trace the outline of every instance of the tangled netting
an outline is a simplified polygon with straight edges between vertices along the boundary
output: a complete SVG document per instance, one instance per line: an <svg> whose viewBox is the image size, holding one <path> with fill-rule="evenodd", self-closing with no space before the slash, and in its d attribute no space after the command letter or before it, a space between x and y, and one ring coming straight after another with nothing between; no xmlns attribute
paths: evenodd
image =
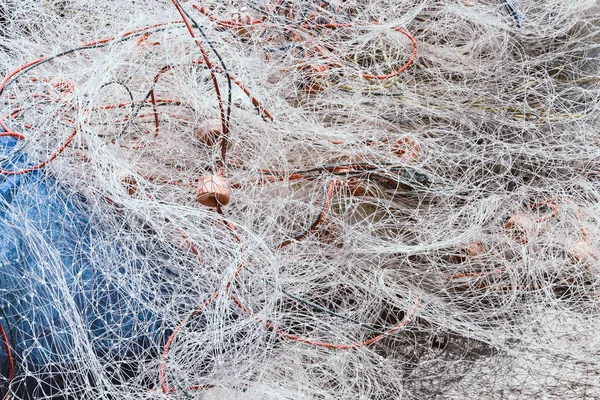
<svg viewBox="0 0 600 400"><path fill-rule="evenodd" d="M596 0L327 0L166 0L162 1L0 0L0 228L0 395L5 399L333 399L599 398L600 394L600 102L600 7Z"/></svg>

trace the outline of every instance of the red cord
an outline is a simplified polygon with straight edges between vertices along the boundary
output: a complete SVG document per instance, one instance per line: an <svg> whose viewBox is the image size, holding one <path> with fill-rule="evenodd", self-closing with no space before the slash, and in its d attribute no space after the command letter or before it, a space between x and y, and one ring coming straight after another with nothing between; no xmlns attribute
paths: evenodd
<svg viewBox="0 0 600 400"><path fill-rule="evenodd" d="M8 337L4 328L2 324L0 322L0 333L5 343L9 364L9 371L8 384L9 388L10 388L10 384L14 377L14 361ZM7 394L4 399L9 399L10 397L9 398L10 389Z"/></svg>
<svg viewBox="0 0 600 400"><path fill-rule="evenodd" d="M161 27L180 23L185 21L176 20L178 21L173 21L165 23L160 23L139 28L126 32L118 38L123 38L136 34L147 31L151 29L157 28ZM113 36L111 37L102 39L95 41L84 43L81 47L88 47L107 43L119 37Z"/></svg>
<svg viewBox="0 0 600 400"><path fill-rule="evenodd" d="M155 133L154 137L158 137L159 133L159 123L160 125L158 111L157 109L155 96L154 89L152 89L150 93L151 93L151 101L153 106L153 110L155 125Z"/></svg>
<svg viewBox="0 0 600 400"><path fill-rule="evenodd" d="M159 370L159 378L161 385L162 392L166 394L172 391L167 387L166 380L166 363L171 345L175 338L175 337L186 323L187 323L188 319L194 316L203 309L210 304L221 294L217 291L203 303L195 309L193 313L188 317L184 318L177 326L169 337L166 343L163 351L162 360Z"/></svg>
<svg viewBox="0 0 600 400"><path fill-rule="evenodd" d="M0 169L0 174L12 176L17 175L22 175L42 168L53 160L64 151L76 135L77 133L76 128L70 136L66 139L56 152L53 153L49 158L42 162L36 165L17 171L8 171ZM5 136L11 136L21 138L23 136L17 133L11 132L11 135L2 135Z"/></svg>
<svg viewBox="0 0 600 400"><path fill-rule="evenodd" d="M25 136L19 133L10 131L6 131L8 132L0 132L0 137L12 137L21 140L25 139Z"/></svg>
<svg viewBox="0 0 600 400"><path fill-rule="evenodd" d="M387 75L373 75L366 73L362 74L363 78L369 80L384 80L392 78L397 76L401 73L408 69L412 64L416 58L418 50L418 45L414 37L409 33L405 30L401 28L395 27L393 29L401 33L407 37L412 43L413 47L411 55L408 60L403 66L392 73Z"/></svg>

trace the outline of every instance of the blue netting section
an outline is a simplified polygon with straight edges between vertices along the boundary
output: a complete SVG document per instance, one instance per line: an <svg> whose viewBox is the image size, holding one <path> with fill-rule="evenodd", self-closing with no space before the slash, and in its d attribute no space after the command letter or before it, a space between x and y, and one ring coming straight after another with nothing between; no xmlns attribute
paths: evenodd
<svg viewBox="0 0 600 400"><path fill-rule="evenodd" d="M84 198L71 189L62 187L42 170L19 176L0 176L0 307L2 312L0 321L7 333L15 360L16 374L13 384L21 377L36 372L37 376L52 369L76 373L79 367L70 363L81 362L82 354L92 352L96 359L115 361L138 360L148 357L156 357L156 351L169 333L161 327L161 318L146 307L152 300L147 293L139 293L139 297L133 296L126 272L146 267L135 256L136 250L111 242L114 232L108 232L89 207ZM26 157L17 149L20 142L10 137L0 137L0 168L11 170L22 168L26 165ZM8 359L5 342L0 347L0 361L4 382L3 386L7 386Z"/></svg>

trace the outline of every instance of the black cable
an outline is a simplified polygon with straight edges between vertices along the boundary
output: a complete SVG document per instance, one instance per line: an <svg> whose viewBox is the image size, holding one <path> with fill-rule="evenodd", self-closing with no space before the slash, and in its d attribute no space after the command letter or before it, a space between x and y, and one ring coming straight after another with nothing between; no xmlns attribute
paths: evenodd
<svg viewBox="0 0 600 400"><path fill-rule="evenodd" d="M186 16L186 17L190 19L192 23L201 34L209 46L211 50L215 55L218 59L228 83L227 110L226 115L225 126L225 130L224 134L227 134L229 132L230 120L232 108L232 84L229 72L221 56L198 23L182 6L179 0L174 0L178 6Z"/></svg>
<svg viewBox="0 0 600 400"><path fill-rule="evenodd" d="M99 91L103 88L108 86L112 84L117 84L123 87L124 87L128 94L130 99L132 108L132 112L135 111L135 107L134 103L135 103L133 95L131 91L128 87L128 86L121 82L117 81L111 81L102 85L99 89Z"/></svg>

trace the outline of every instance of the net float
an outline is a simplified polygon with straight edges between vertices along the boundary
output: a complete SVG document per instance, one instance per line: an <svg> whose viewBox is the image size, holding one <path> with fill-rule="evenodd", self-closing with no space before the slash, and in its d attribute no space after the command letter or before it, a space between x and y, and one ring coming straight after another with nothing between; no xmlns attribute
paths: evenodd
<svg viewBox="0 0 600 400"><path fill-rule="evenodd" d="M527 215L523 214L515 214L507 219L504 224L504 227L518 242L523 243L527 242L527 238L531 233L535 231L536 225L536 221L531 217Z"/></svg>
<svg viewBox="0 0 600 400"><path fill-rule="evenodd" d="M230 186L227 180L221 177L213 175L214 176L203 176L198 182L196 200L201 204L208 207L213 207L224 206L228 204L231 198L231 191Z"/></svg>
<svg viewBox="0 0 600 400"><path fill-rule="evenodd" d="M416 162L420 156L421 152L421 147L415 139L410 137L404 137L399 140L394 144L392 148L392 152L398 157L404 161L409 162Z"/></svg>
<svg viewBox="0 0 600 400"><path fill-rule="evenodd" d="M122 176L120 180L123 186L127 192L130 196L134 196L136 193L138 189L138 183L136 179L131 175L127 174L127 175Z"/></svg>

